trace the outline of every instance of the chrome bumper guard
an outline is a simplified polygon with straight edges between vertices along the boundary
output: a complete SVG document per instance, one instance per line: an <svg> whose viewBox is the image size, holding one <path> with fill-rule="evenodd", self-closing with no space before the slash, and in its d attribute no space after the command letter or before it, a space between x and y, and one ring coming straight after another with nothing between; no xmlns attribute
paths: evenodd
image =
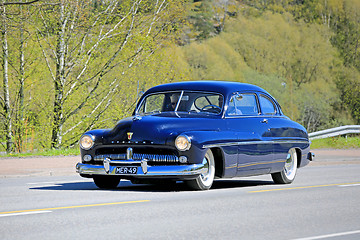
<svg viewBox="0 0 360 240"><path fill-rule="evenodd" d="M103 161L103 165L97 165L81 163L77 163L76 167L76 171L80 174L89 175L123 175L121 174L116 174L116 168L120 166L137 166L137 174L123 174L129 176L144 176L142 177L151 176L160 176L178 177L185 176L194 176L202 174L206 174L207 170L203 164L179 165L158 166L158 165L150 166L147 159L139 160L131 160L133 159L125 160L111 160L107 158Z"/></svg>
<svg viewBox="0 0 360 240"><path fill-rule="evenodd" d="M313 161L315 160L315 154L311 152L308 153L308 158L307 156L308 160Z"/></svg>

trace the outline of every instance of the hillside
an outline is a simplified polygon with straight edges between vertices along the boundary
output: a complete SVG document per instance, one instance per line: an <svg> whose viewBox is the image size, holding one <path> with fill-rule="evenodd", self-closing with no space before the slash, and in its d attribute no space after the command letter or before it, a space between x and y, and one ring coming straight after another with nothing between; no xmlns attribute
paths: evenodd
<svg viewBox="0 0 360 240"><path fill-rule="evenodd" d="M2 52L0 102L0 152L30 152L53 148L58 149L76 146L79 138L84 131L96 128L110 128L121 118L131 115L135 104L142 91L161 83L192 80L222 80L252 83L263 87L279 101L286 115L304 125L309 132L347 124L360 124L360 0L315 0L309 1L247 0L176 0L154 1L150 0L102 1L80 1L67 0L60 3L56 0L43 2L39 1L25 6L14 4L1 6Z"/></svg>
<svg viewBox="0 0 360 240"><path fill-rule="evenodd" d="M180 47L182 61L187 63L191 79L204 79L227 80L253 83L265 88L278 99L287 115L304 125L310 132L330 127L348 124L360 124L360 73L360 51L358 47L360 34L360 2L351 0L325 1L308 1L194 1L190 16L190 31L185 45ZM222 26L221 32L218 26Z"/></svg>

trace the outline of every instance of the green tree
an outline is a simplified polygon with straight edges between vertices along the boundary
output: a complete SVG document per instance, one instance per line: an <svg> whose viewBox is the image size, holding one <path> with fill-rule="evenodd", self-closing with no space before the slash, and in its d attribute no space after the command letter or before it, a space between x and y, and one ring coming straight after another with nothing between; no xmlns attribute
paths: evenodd
<svg viewBox="0 0 360 240"><path fill-rule="evenodd" d="M275 96L281 102L284 112L292 118L302 123L312 131L327 126L333 116L333 107L340 99L335 90L336 72L338 68L337 50L330 44L331 30L326 26L295 21L290 14L282 14L265 12L257 17L240 15L236 18L230 19L224 32L218 36L209 39L200 43L193 43L187 46L183 47L185 55L191 69L192 79L205 79L228 80L252 83L262 86Z"/></svg>
<svg viewBox="0 0 360 240"><path fill-rule="evenodd" d="M21 139L24 122L24 93L25 71L25 47L26 37L25 37L27 14L24 9L27 7L23 5L30 5L39 1L40 0L36 0L32 1L9 2L3 1L0 3L1 11L1 22L2 60L3 94L3 98L0 98L0 103L3 110L1 118L5 120L3 126L6 138L6 152L9 153L15 151L14 142L17 149L20 151L22 139ZM19 31L19 41L11 41L14 39L13 35L15 31ZM18 88L13 88L12 80L16 78L18 81ZM17 141L14 141L14 135L21 140ZM16 69L15 62L19 62L19 66ZM16 72L16 77L13 78L13 72ZM20 56L16 57L17 50ZM16 95L13 99L11 95ZM19 94L11 94L15 92Z"/></svg>
<svg viewBox="0 0 360 240"><path fill-rule="evenodd" d="M210 1L194 1L194 2L189 13L189 21L193 29L193 34L196 40L201 40L209 38L209 37L214 35L214 27L212 22L213 16L213 10Z"/></svg>
<svg viewBox="0 0 360 240"><path fill-rule="evenodd" d="M337 85L341 93L341 99L350 110L352 116L355 120L357 124L360 124L360 74L358 70L353 67L349 68L344 68L340 73L340 75L337 82Z"/></svg>
<svg viewBox="0 0 360 240"><path fill-rule="evenodd" d="M109 1L95 8L91 3L68 0L55 1L56 5L43 5L41 12L41 21L37 31L39 43L42 49L43 55L54 84L54 97L51 144L51 148L58 148L62 145L64 136L75 138L83 131L92 127L111 104L112 100L126 75L129 70L151 55L160 47L163 40L168 38L167 32L174 31L174 21L181 11L181 1L162 0L154 1ZM109 74L115 69L121 73L114 77ZM79 133L73 137L76 128Z"/></svg>
<svg viewBox="0 0 360 240"><path fill-rule="evenodd" d="M6 135L6 152L11 153L13 150L13 137L12 128L13 121L11 113L10 97L9 82L9 57L8 40L8 36L9 20L7 16L6 5L4 0L0 8L1 12L1 31L2 53L2 65L3 75L2 73L3 81L3 97L0 102L3 110L2 116L4 120L4 124Z"/></svg>
<svg viewBox="0 0 360 240"><path fill-rule="evenodd" d="M331 38L331 43L339 50L341 59L345 68L349 73L344 74L337 80L337 84L341 93L343 104L347 105L348 109L352 112L352 116L357 120L357 110L354 103L360 101L357 97L357 94L349 94L349 90L345 89L351 89L352 85L357 86L358 79L354 78L357 74L353 74L354 71L360 71L359 43L360 35L360 2L357 0L322 0L300 1L290 0L292 1L283 1L271 0L267 1L258 0L254 1L247 1L247 3L263 11L270 10L274 12L282 13L289 12L294 16L297 21L304 21L308 23L314 23L323 25L332 30L334 34ZM346 83L351 85L345 87ZM338 81L344 81L341 83Z"/></svg>

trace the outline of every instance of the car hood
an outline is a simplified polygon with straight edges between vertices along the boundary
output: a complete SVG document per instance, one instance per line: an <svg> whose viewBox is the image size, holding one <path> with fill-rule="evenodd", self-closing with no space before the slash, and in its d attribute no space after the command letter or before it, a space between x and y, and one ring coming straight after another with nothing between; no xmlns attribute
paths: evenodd
<svg viewBox="0 0 360 240"><path fill-rule="evenodd" d="M190 113L182 113L168 112L170 113L165 113L143 116L135 116L123 119L117 123L117 125L110 131L108 136L104 138L104 144L118 142L127 142L142 143L165 144L167 140L176 138L180 133L191 131L216 131L221 129L221 122L220 116L216 116L202 115Z"/></svg>

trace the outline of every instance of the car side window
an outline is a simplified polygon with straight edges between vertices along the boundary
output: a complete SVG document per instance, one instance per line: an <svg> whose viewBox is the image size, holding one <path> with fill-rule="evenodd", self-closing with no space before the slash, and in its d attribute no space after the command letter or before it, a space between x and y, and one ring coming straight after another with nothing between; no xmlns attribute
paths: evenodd
<svg viewBox="0 0 360 240"><path fill-rule="evenodd" d="M276 110L275 103L268 97L264 95L260 95L259 100L262 114L271 115L275 115L277 111Z"/></svg>
<svg viewBox="0 0 360 240"><path fill-rule="evenodd" d="M240 115L258 115L259 111L258 110L257 102L255 94L237 94L233 96L232 96L229 103L227 112L229 116Z"/></svg>
<svg viewBox="0 0 360 240"><path fill-rule="evenodd" d="M223 96L218 94L206 94L195 99L192 109L199 111L214 113L220 113L223 106Z"/></svg>
<svg viewBox="0 0 360 240"><path fill-rule="evenodd" d="M150 112L160 112L162 108L162 106L164 102L164 95L156 94L158 95L152 95L146 98L146 101L139 110L139 113Z"/></svg>

